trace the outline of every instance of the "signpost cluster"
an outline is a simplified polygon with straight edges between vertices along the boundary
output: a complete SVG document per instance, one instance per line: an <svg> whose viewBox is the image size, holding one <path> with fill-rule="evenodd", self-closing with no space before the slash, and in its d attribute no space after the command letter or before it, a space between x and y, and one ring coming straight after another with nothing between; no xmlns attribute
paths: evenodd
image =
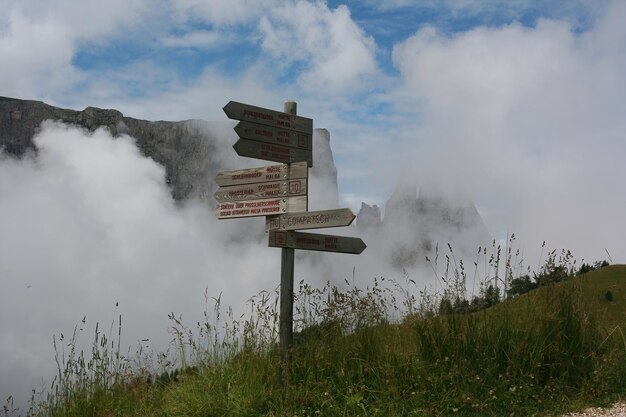
<svg viewBox="0 0 626 417"><path fill-rule="evenodd" d="M284 112L276 111L231 101L223 109L228 117L239 121L234 129L240 138L233 146L238 155L281 163L277 165L231 171L218 172L215 180L219 187L214 196L218 204L214 211L217 218L226 219L259 216L266 216L266 231L269 235L268 246L282 249L281 258L280 317L279 340L280 363L279 376L280 384L284 384L286 366L289 360L289 351L293 343L293 309L294 249L359 254L367 247L360 238L300 232L296 230L349 226L356 217L349 208L315 211L308 211L308 168L312 166L312 119L298 116L295 102L286 102Z"/></svg>

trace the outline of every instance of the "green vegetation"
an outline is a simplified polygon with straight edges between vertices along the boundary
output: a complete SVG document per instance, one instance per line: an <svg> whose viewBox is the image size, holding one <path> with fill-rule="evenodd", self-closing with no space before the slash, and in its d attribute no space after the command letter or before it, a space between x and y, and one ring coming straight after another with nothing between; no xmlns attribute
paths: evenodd
<svg viewBox="0 0 626 417"><path fill-rule="evenodd" d="M121 318L105 337L96 329L93 358L87 361L73 350L73 342L57 341L59 374L50 395L32 409L32 416L437 416L482 416L553 415L590 405L606 405L626 394L626 340L622 331L626 317L626 265L604 266L582 271L574 269L568 253L550 255L545 267L534 277L535 289L521 292L515 285L510 250L503 278L497 277L497 256L478 295L469 300L465 296L466 275L462 264L457 267L450 256L442 280L448 284L440 298L423 293L418 301L407 288L414 283L407 277L406 286L380 279L364 291L349 284L342 292L332 284L318 290L301 283L296 298L298 320L288 380L283 391L278 385L277 318L275 294L263 292L249 301L252 313L247 318L235 319L231 314L222 315L219 299L215 300L215 321L202 323L193 332L171 315L179 350L179 367L157 375L128 367L111 335L121 330ZM500 294L510 295L505 301Z"/></svg>

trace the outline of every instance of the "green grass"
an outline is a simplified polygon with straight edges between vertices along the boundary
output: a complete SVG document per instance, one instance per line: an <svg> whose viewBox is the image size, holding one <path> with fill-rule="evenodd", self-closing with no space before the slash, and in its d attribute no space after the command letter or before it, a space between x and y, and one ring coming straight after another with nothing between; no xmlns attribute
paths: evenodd
<svg viewBox="0 0 626 417"><path fill-rule="evenodd" d="M284 391L278 385L278 355L276 349L276 310L273 298L264 294L253 302L255 315L241 322L234 320L222 324L223 336L207 346L194 339L191 332L174 319L181 344L192 350L194 360L185 359L186 368L156 376L119 366L121 359L114 343L96 334L100 362L87 365L75 356L60 360L59 388L35 408L32 415L59 416L455 416L555 415L590 405L606 405L626 395L626 342L623 331L626 320L626 266L615 265L543 287L472 314L434 315L413 305L399 321L389 322L389 312L398 309L397 293L379 283L364 291L351 287L343 293L330 285L320 290L301 285L296 302L301 320L292 353L292 361ZM210 333L217 325L204 324L206 342Z"/></svg>

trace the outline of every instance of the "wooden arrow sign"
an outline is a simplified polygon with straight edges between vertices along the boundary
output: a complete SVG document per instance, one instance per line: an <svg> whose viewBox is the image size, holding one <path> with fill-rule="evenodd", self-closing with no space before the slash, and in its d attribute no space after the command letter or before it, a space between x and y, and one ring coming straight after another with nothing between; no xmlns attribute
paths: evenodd
<svg viewBox="0 0 626 417"><path fill-rule="evenodd" d="M300 132L281 128L277 128L256 123L242 121L237 124L234 129L240 138L248 139L273 144L286 146L299 149L312 150L312 135L309 133Z"/></svg>
<svg viewBox="0 0 626 417"><path fill-rule="evenodd" d="M361 254L366 247L365 243L359 238L330 235L278 230L277 230L269 232L269 247L284 247L296 249L333 252L353 254Z"/></svg>
<svg viewBox="0 0 626 417"><path fill-rule="evenodd" d="M223 109L228 118L237 120L253 122L269 126L302 132L312 134L312 129L313 123L312 119L272 110L258 107L233 101L230 101Z"/></svg>
<svg viewBox="0 0 626 417"><path fill-rule="evenodd" d="M282 181L239 185L235 186L221 187L214 193L214 197L218 202L239 201L270 198L307 195L307 179L295 179Z"/></svg>
<svg viewBox="0 0 626 417"><path fill-rule="evenodd" d="M224 202L218 204L214 211L215 214L218 219L225 219L246 217L265 216L278 214L282 213L297 212L303 211L307 209L307 196L296 197L274 198L253 200L238 202Z"/></svg>
<svg viewBox="0 0 626 417"><path fill-rule="evenodd" d="M266 231L279 230L294 230L350 226L355 217L351 210L347 208L338 209L317 211L305 212L295 212L274 216L267 217L266 222Z"/></svg>
<svg viewBox="0 0 626 417"><path fill-rule="evenodd" d="M254 158L278 162L287 163L306 161L308 166L312 166L312 151L293 148L287 146L271 144L241 138L232 146L240 157L241 156Z"/></svg>
<svg viewBox="0 0 626 417"><path fill-rule="evenodd" d="M263 182L284 180L308 178L307 162L298 162L290 165L285 164L238 170L226 171L219 172L215 178L215 182L220 186L230 186Z"/></svg>

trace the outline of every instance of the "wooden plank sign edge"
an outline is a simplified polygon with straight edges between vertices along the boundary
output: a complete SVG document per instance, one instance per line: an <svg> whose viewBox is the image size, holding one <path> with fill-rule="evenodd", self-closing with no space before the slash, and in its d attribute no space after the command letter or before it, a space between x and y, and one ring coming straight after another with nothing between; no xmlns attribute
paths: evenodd
<svg viewBox="0 0 626 417"><path fill-rule="evenodd" d="M349 208L341 208L337 209L306 212L294 212L286 214L272 215L267 217L266 222L266 231L277 230L292 230L311 229L349 226L353 222L356 217Z"/></svg>
<svg viewBox="0 0 626 417"><path fill-rule="evenodd" d="M274 198L307 195L307 179L291 179L287 180L259 183L221 187L214 193L214 197L217 202L227 202Z"/></svg>
<svg viewBox="0 0 626 417"><path fill-rule="evenodd" d="M298 232L294 231L276 230L269 231L268 246L281 248L286 247L295 249L319 251L353 254L361 254L367 247L361 238L332 235Z"/></svg>
<svg viewBox="0 0 626 417"><path fill-rule="evenodd" d="M234 101L231 101L222 108L228 118L237 120L253 122L275 127L308 133L312 134L313 121L309 118L290 114L274 110L259 107Z"/></svg>
<svg viewBox="0 0 626 417"><path fill-rule="evenodd" d="M244 169L237 170L223 171L219 172L214 179L219 186L231 186L263 182L284 180L304 178L308 178L307 162L303 161L290 164L285 164Z"/></svg>
<svg viewBox="0 0 626 417"><path fill-rule="evenodd" d="M240 138L285 146L293 148L312 151L312 135L308 133L289 130L260 124L251 122L241 121L233 128Z"/></svg>
<svg viewBox="0 0 626 417"><path fill-rule="evenodd" d="M218 203L214 211L215 216L219 219L228 219L246 217L268 216L281 213L298 212L306 210L307 204L307 196L298 196L296 197L287 197L263 199L235 202L228 202Z"/></svg>
<svg viewBox="0 0 626 417"><path fill-rule="evenodd" d="M293 148L287 146L257 141L243 138L239 138L237 142L233 146L236 152L239 156L285 163L290 163L306 161L309 167L312 167L312 151L308 150Z"/></svg>

